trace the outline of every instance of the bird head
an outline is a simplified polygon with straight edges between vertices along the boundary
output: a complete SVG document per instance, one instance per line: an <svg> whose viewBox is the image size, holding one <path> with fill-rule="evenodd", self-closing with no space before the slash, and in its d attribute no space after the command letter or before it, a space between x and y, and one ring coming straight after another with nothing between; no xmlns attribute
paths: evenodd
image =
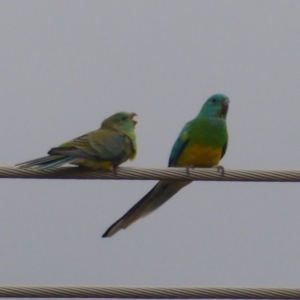
<svg viewBox="0 0 300 300"><path fill-rule="evenodd" d="M199 114L199 116L204 117L221 118L226 119L227 114L229 106L229 98L226 96L222 94L216 94L212 96L211 96L204 104Z"/></svg>
<svg viewBox="0 0 300 300"><path fill-rule="evenodd" d="M115 129L129 131L133 131L136 124L137 124L137 120L133 118L138 115L137 114L132 112L120 112L111 116L103 121L101 125L101 128L108 129Z"/></svg>

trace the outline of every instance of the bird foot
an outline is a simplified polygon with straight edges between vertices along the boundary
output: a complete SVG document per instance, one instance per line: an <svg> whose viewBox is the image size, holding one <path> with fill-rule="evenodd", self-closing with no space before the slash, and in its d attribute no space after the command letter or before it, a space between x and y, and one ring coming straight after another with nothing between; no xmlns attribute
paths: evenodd
<svg viewBox="0 0 300 300"><path fill-rule="evenodd" d="M117 175L117 171L119 167L118 165L114 165L113 168L113 172L116 176Z"/></svg>
<svg viewBox="0 0 300 300"><path fill-rule="evenodd" d="M225 168L222 166L217 166L217 172L220 172L222 177L223 176L225 175Z"/></svg>
<svg viewBox="0 0 300 300"><path fill-rule="evenodd" d="M189 176L190 174L189 169L192 168L190 169L194 169L194 166L192 165L187 165L186 168L186 172Z"/></svg>

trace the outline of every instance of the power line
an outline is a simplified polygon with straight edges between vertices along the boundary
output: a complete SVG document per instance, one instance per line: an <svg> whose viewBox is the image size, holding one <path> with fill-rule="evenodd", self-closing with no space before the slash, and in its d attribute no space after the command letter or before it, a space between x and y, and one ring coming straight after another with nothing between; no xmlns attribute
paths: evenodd
<svg viewBox="0 0 300 300"><path fill-rule="evenodd" d="M224 175L216 169L218 168L202 168L188 169L188 171L184 168L141 168L119 167L116 172L110 171L96 171L85 168L73 167L67 167L55 168L44 170L40 170L32 168L0 167L0 178L12 178L35 179L104 179L127 180L183 180L206 181L227 181L250 182L300 182L300 171L296 170L243 170L225 169Z"/></svg>
<svg viewBox="0 0 300 300"><path fill-rule="evenodd" d="M156 288L154 287L107 287L85 286L2 286L0 289L0 297L19 298L29 297L32 298L128 298L151 299L236 299L300 299L300 288L251 288L221 287L163 287Z"/></svg>

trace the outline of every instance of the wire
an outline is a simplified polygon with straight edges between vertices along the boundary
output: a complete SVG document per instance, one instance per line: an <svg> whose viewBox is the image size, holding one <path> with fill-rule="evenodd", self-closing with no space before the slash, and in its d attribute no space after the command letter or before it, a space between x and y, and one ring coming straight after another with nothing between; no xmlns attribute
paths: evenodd
<svg viewBox="0 0 300 300"><path fill-rule="evenodd" d="M0 289L0 297L5 297L22 298L26 297L37 298L129 298L152 299L232 299L300 299L300 288L259 288L209 287L204 288L196 287L162 287L158 288L150 287L106 287L84 286L2 286Z"/></svg>
<svg viewBox="0 0 300 300"><path fill-rule="evenodd" d="M241 170L225 169L223 174L216 169L218 168L189 168L188 170L184 168L140 168L120 167L115 171L98 171L77 167L67 167L53 168L45 170L40 170L32 168L0 167L0 178L13 178L36 179L107 179L130 180L173 180L218 181L261 182L300 182L300 171L294 170Z"/></svg>

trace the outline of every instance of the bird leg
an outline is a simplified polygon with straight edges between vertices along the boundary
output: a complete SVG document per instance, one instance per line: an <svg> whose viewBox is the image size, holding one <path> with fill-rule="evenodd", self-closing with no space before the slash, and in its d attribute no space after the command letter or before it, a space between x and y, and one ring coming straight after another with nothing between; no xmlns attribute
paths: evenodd
<svg viewBox="0 0 300 300"><path fill-rule="evenodd" d="M117 170L119 167L119 165L113 165L113 172L116 176L117 174Z"/></svg>
<svg viewBox="0 0 300 300"><path fill-rule="evenodd" d="M217 172L220 172L222 177L223 176L225 175L225 168L224 167L220 165L221 166L217 166Z"/></svg>
<svg viewBox="0 0 300 300"><path fill-rule="evenodd" d="M192 168L190 169L194 169L194 166L192 165L186 165L185 169L186 167L186 172L189 176L190 174L189 169Z"/></svg>

